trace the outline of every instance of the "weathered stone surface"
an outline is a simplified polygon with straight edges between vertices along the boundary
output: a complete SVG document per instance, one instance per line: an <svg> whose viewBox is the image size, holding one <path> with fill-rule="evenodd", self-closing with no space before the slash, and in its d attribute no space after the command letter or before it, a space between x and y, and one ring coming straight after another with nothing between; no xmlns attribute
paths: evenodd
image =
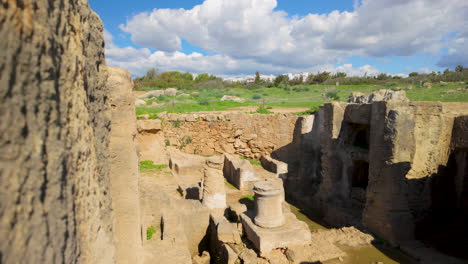
<svg viewBox="0 0 468 264"><path fill-rule="evenodd" d="M220 100L221 101L229 101L238 102L242 103L245 102L245 99L235 96L224 95Z"/></svg>
<svg viewBox="0 0 468 264"><path fill-rule="evenodd" d="M185 144L181 151L187 153L207 156L226 153L231 154L235 154L252 159L258 159L264 154L271 154L274 150L276 154L275 158L282 160L292 156L292 153L298 153L296 149L291 148L296 124L298 116L291 114L271 114L267 115L255 114L233 113L220 113L212 112L209 114L200 113L194 114L186 114L162 113L157 115L168 121L166 126L162 130L171 144L179 146L183 139L188 137L193 140L188 144ZM181 121L176 123L171 121Z"/></svg>
<svg viewBox="0 0 468 264"><path fill-rule="evenodd" d="M259 180L254 174L252 165L246 160L242 160L236 156L225 154L225 158L223 170L224 176L227 180L237 188L241 190L247 187L246 182Z"/></svg>
<svg viewBox="0 0 468 264"><path fill-rule="evenodd" d="M248 211L241 216L243 226L248 239L252 242L261 255L267 254L272 250L278 248L286 248L291 245L305 245L311 242L311 234L306 223L300 221L291 213L285 213L285 224L279 227L273 228L262 228L253 223L253 212Z"/></svg>
<svg viewBox="0 0 468 264"><path fill-rule="evenodd" d="M212 214L211 219L213 224L216 228L216 235L217 243L239 244L241 246L242 242L240 234L237 228L237 224L229 222L225 217L221 216L213 216Z"/></svg>
<svg viewBox="0 0 468 264"><path fill-rule="evenodd" d="M204 251L201 256L196 255L198 256L193 257L193 264L210 264L210 256L209 252L205 251Z"/></svg>
<svg viewBox="0 0 468 264"><path fill-rule="evenodd" d="M283 190L279 183L269 180L271 181L259 181L255 183L253 188L255 195L255 212L254 223L259 226L265 228L271 228L278 227L284 224L284 218L282 205L284 201Z"/></svg>
<svg viewBox="0 0 468 264"><path fill-rule="evenodd" d="M254 250L250 249L246 249L239 253L239 257L242 261L242 263L249 264L257 264L257 255Z"/></svg>
<svg viewBox="0 0 468 264"><path fill-rule="evenodd" d="M137 99L134 101L134 105L138 107L139 106L144 106L148 105L145 103L147 102L141 99Z"/></svg>
<svg viewBox="0 0 468 264"><path fill-rule="evenodd" d="M172 170L179 179L181 183L188 185L197 184L203 179L204 175L206 160L204 157L184 153L177 150L172 149L169 153L170 159L169 165Z"/></svg>
<svg viewBox="0 0 468 264"><path fill-rule="evenodd" d="M247 207L245 204L235 203L235 204L230 204L228 210L229 218L234 221L239 222L241 221L241 214L247 211Z"/></svg>
<svg viewBox="0 0 468 264"><path fill-rule="evenodd" d="M144 240L144 244L145 252L152 251L158 252L158 254L150 254L150 256L158 256L155 260L164 259L171 259L179 254L181 258L175 258L174 263L178 259L191 262L191 257L199 254L199 248L201 251L207 248L203 241L206 235L209 223L210 210L204 206L197 200L188 200L182 199L174 194L167 191L168 189L160 185L162 181L153 175L149 176L142 175L140 182L140 199L142 214L142 226L144 233L149 226L154 226L157 232L151 240ZM164 178L173 176L165 174ZM151 262L145 257L145 261Z"/></svg>
<svg viewBox="0 0 468 264"><path fill-rule="evenodd" d="M324 219L334 225L348 225L363 226L394 244L415 238L414 229L418 221L430 214L432 198L429 189L434 188L433 180L447 165L451 154L456 162L455 185L452 191L457 194L458 200L462 199L461 177L459 171L463 170L464 151L456 146L466 138L466 133L458 132L458 123L468 111L468 105L463 103L409 102L389 101L375 101L369 104L325 104L315 116L312 130L301 137L299 144L307 160L301 160L297 174L289 172L285 185L289 198L320 212L324 215Z"/></svg>
<svg viewBox="0 0 468 264"><path fill-rule="evenodd" d="M115 237L116 255L116 263L141 263L142 250L140 222L138 158L136 150L135 134L136 135L135 109L132 103L133 97L132 93L133 87L130 73L125 70L112 67L108 67L109 76L107 82L107 87L110 92L110 102L112 106L112 118L109 149L111 166L110 171L110 177L111 185L110 192L112 199L113 215L114 219L113 229Z"/></svg>
<svg viewBox="0 0 468 264"><path fill-rule="evenodd" d="M390 101L405 102L409 102L408 97L407 99L405 91L395 91L383 89L379 90L371 93L367 95L365 95L361 93L353 92L348 99L349 104L350 103L360 103L358 104L366 103L370 103L378 101Z"/></svg>
<svg viewBox="0 0 468 264"><path fill-rule="evenodd" d="M168 96L176 96L176 95L178 91L176 88L169 88L164 90L164 94Z"/></svg>
<svg viewBox="0 0 468 264"><path fill-rule="evenodd" d="M153 91L149 91L137 97L140 99L152 97L157 97L161 95L164 95L164 90L151 90Z"/></svg>
<svg viewBox="0 0 468 264"><path fill-rule="evenodd" d="M351 123L361 124L366 125L370 123L371 117L371 113L372 105L370 104L351 104L346 107L346 109L344 115L344 120Z"/></svg>
<svg viewBox="0 0 468 264"><path fill-rule="evenodd" d="M100 19L89 7L87 1L75 0L68 1L46 0L31 1L2 1L0 8L0 88L0 180L2 187L0 194L0 263L113 263L114 257L111 210L108 151L110 120L108 96L109 92L105 86L106 76L104 54L103 28Z"/></svg>
<svg viewBox="0 0 468 264"><path fill-rule="evenodd" d="M210 168L216 169L218 170L222 170L224 165L224 156L220 155L221 156L216 156L208 157L206 160L206 165Z"/></svg>
<svg viewBox="0 0 468 264"><path fill-rule="evenodd" d="M260 160L263 167L264 168L269 171L277 174L277 176L284 179L287 177L288 169L288 164L284 162L274 159L269 155L263 155Z"/></svg>
<svg viewBox="0 0 468 264"><path fill-rule="evenodd" d="M223 258L227 264L238 264L238 254L234 251L230 245L224 243L222 253L223 251Z"/></svg>
<svg viewBox="0 0 468 264"><path fill-rule="evenodd" d="M467 151L468 149L468 116L460 116L455 119L454 124L452 140L452 149L456 149L463 150Z"/></svg>
<svg viewBox="0 0 468 264"><path fill-rule="evenodd" d="M206 206L211 209L218 209L226 207L226 195L224 183L224 178L221 170L208 167L206 167L204 172L203 189L203 198L202 203Z"/></svg>
<svg viewBox="0 0 468 264"><path fill-rule="evenodd" d="M162 123L160 119L150 119L148 120L137 120L137 128L138 132L155 133L156 133L162 129Z"/></svg>

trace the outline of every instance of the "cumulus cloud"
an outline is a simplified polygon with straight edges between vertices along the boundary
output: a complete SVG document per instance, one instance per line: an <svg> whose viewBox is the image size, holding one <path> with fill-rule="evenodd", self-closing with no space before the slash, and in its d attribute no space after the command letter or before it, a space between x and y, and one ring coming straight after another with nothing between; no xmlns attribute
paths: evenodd
<svg viewBox="0 0 468 264"><path fill-rule="evenodd" d="M215 74L219 76L228 77L239 75L251 74L261 69L262 73L266 73L278 75L289 72L296 72L300 71L316 73L322 71L328 71L333 73L340 72L345 72L350 76L375 75L379 73L378 69L370 65L366 65L355 69L352 64L346 64L336 67L331 64L316 65L303 68L299 68L288 66L283 66L272 63L262 63L252 59L238 59L219 54L206 56L202 54L195 52L188 54L179 51L171 52L156 51L152 52L146 48L137 49L132 47L119 47L112 42L112 36L109 32L105 31L106 47L106 59L108 65L124 68L130 71L133 75L138 76L144 75L147 69L155 67L162 71L175 71L188 72L196 74L203 73L208 73Z"/></svg>
<svg viewBox="0 0 468 264"><path fill-rule="evenodd" d="M458 0L443 1L435 0L363 0L354 2L355 11L349 12L334 11L327 14L311 14L301 17L290 17L284 12L275 10L277 4L276 0L207 0L191 9L156 9L133 16L125 24L120 26L121 30L129 34L135 44L158 51L152 54L149 50L128 48L122 51L128 54L133 53L146 58L146 62L158 59L160 64L173 60L174 64L191 70L191 65L180 65L181 61L188 60L203 63L197 67L203 69L220 68L230 73L236 73L238 64L246 66L245 73L254 67L266 73L272 73L287 69L303 71L344 63L349 56L369 56L373 57L394 56L407 56L428 52L436 54L443 47L449 48L453 53L442 58L439 65L449 65L462 60L466 63L466 35L459 35L456 41L444 41L444 37L451 32L460 31L468 27L468 0ZM184 54L180 52L182 39L206 51L220 54L211 56L202 56L196 53ZM217 67L211 64L220 63Z"/></svg>

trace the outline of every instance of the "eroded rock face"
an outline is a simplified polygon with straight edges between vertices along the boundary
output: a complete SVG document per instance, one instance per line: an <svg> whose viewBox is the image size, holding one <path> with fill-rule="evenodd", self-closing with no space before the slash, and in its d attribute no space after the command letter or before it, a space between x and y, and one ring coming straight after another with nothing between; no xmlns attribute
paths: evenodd
<svg viewBox="0 0 468 264"><path fill-rule="evenodd" d="M132 93L133 87L130 73L125 70L113 67L108 67L108 76L107 86L111 95L110 99L112 107L112 118L110 138L110 160L111 166L110 173L111 187L110 192L112 197L113 217L113 228L115 236L116 258L116 263L141 263L142 250L141 235L139 194L139 181L138 160L135 137L137 131L135 119L135 109L133 103L134 98Z"/></svg>
<svg viewBox="0 0 468 264"><path fill-rule="evenodd" d="M406 96L406 95L405 91L395 91L383 89L379 90L371 93L367 95L357 92L353 92L348 99L349 104L350 103L372 103L378 101L388 101L405 102L409 102L409 100Z"/></svg>
<svg viewBox="0 0 468 264"><path fill-rule="evenodd" d="M389 100L363 104L330 103L323 106L315 117L311 131L303 135L301 142L304 154L308 156L308 162L301 162L297 172L290 171L285 182L285 188L289 198L323 214L324 220L336 226L353 225L359 227L364 227L390 242L396 244L417 238L415 232L420 222L433 212L438 203L444 208L458 206L455 202L437 203L437 195L456 193L458 204L464 199L462 176L465 168L466 149L462 146L467 134L462 132L463 120L468 111L468 105L463 103L417 102L401 102ZM452 181L449 177L455 177L453 187L441 187L440 180Z"/></svg>
<svg viewBox="0 0 468 264"><path fill-rule="evenodd" d="M80 0L61 1L55 0L38 0L34 1L1 1L0 13L0 96L0 180L2 187L0 194L0 263L112 263L114 256L112 241L111 201L109 191L108 137L110 125L104 54L103 28L99 17L91 11L86 1Z"/></svg>

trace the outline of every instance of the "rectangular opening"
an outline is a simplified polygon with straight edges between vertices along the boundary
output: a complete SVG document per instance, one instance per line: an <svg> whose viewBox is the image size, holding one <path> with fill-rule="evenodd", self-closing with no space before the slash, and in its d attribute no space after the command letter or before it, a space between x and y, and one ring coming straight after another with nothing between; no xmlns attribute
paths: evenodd
<svg viewBox="0 0 468 264"><path fill-rule="evenodd" d="M368 125L358 124L352 123L348 123L348 136L346 142L346 144L356 147L364 149L369 149L370 141L370 126Z"/></svg>
<svg viewBox="0 0 468 264"><path fill-rule="evenodd" d="M353 188L360 188L365 190L367 188L368 184L369 167L369 163L365 161L354 161L353 169L352 174L352 178L351 182Z"/></svg>

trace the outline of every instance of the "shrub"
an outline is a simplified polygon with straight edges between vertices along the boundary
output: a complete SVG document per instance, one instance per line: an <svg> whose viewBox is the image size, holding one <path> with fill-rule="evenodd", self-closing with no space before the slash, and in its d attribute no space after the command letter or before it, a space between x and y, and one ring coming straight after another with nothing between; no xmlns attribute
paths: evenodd
<svg viewBox="0 0 468 264"><path fill-rule="evenodd" d="M160 95L157 97L157 101L162 102L167 101L169 98L165 95Z"/></svg>
<svg viewBox="0 0 468 264"><path fill-rule="evenodd" d="M253 100L257 100L262 98L262 96L258 94L254 94L252 97Z"/></svg>
<svg viewBox="0 0 468 264"><path fill-rule="evenodd" d="M181 124L181 121L179 120L174 120L176 121L172 121L172 123L175 128L179 128Z"/></svg>
<svg viewBox="0 0 468 264"><path fill-rule="evenodd" d="M319 107L318 106L314 106L312 107L308 110L302 112L294 113L299 116L312 115L316 114L319 110Z"/></svg>
<svg viewBox="0 0 468 264"><path fill-rule="evenodd" d="M165 142L165 146L170 146L171 144L171 142L170 141L166 139Z"/></svg>
<svg viewBox="0 0 468 264"><path fill-rule="evenodd" d="M338 92L336 88L337 87L332 87L334 88L327 88L325 91L325 99L330 101L332 100L336 101L339 100L340 96L339 98Z"/></svg>
<svg viewBox="0 0 468 264"><path fill-rule="evenodd" d="M250 163L255 166L261 166L261 162L257 160L249 160Z"/></svg>
<svg viewBox="0 0 468 264"><path fill-rule="evenodd" d="M243 199L246 199L250 201L254 201L254 195L248 194L249 195L245 195L241 197L241 201Z"/></svg>
<svg viewBox="0 0 468 264"><path fill-rule="evenodd" d="M182 142L179 148L182 149L187 145L191 143L192 143L192 138L188 136L184 136L181 141L182 141Z"/></svg>
<svg viewBox="0 0 468 264"><path fill-rule="evenodd" d="M168 165L166 164L154 164L153 161L147 160L145 161L140 161L140 171L148 171L161 170L168 167Z"/></svg>
<svg viewBox="0 0 468 264"><path fill-rule="evenodd" d="M310 88L306 86L297 86L293 88L293 91L298 92L303 92L310 91Z"/></svg>
<svg viewBox="0 0 468 264"><path fill-rule="evenodd" d="M257 108L256 113L263 114L271 114L272 112L265 108L260 106L260 107Z"/></svg>
<svg viewBox="0 0 468 264"><path fill-rule="evenodd" d="M149 226L146 231L146 236L147 240L150 240L156 232L156 230L154 226Z"/></svg>
<svg viewBox="0 0 468 264"><path fill-rule="evenodd" d="M186 138L182 140L184 140L186 144L188 144L192 143L192 138L189 136L183 138Z"/></svg>
<svg viewBox="0 0 468 264"><path fill-rule="evenodd" d="M156 113L150 113L148 119L154 119L152 120L157 119L163 119L159 117L158 116Z"/></svg>

